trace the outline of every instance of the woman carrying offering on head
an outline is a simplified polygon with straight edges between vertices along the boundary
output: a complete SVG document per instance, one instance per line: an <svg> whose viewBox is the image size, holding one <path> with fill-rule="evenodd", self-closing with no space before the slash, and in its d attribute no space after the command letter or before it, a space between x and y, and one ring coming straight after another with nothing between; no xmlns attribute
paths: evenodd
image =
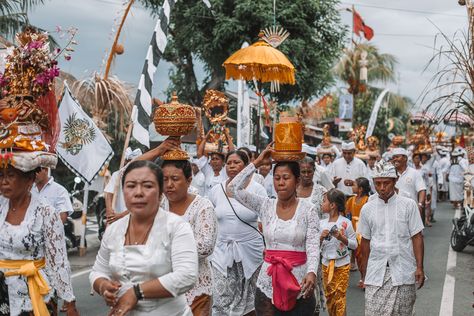
<svg viewBox="0 0 474 316"><path fill-rule="evenodd" d="M312 315L315 310L315 298L314 291L319 260L319 220L317 208L306 200L297 198L296 190L300 179L300 170L298 162L280 162L275 165L273 175L275 189L278 197L274 199L257 195L245 189L246 183L253 173L265 160L271 156L272 149L270 144L252 164L248 165L241 173L237 175L229 185L229 189L238 201L256 213L262 222L266 245L264 261L257 282L255 305L256 315Z"/></svg>
<svg viewBox="0 0 474 316"><path fill-rule="evenodd" d="M211 130L210 130L204 139L201 139L201 143L199 144L197 152L197 156L198 160L196 162L200 170L205 176L205 184L204 197L210 197L209 192L215 185L227 180L228 176L226 172L225 163L225 154L222 152L211 152L206 155L205 152L205 146L210 134ZM229 152L234 150L234 145L227 129L223 129L227 140Z"/></svg>
<svg viewBox="0 0 474 316"><path fill-rule="evenodd" d="M237 201L228 187L229 182L248 164L248 157L246 153L241 151L230 151L226 157L226 172L230 179L215 186L211 189L209 197L215 208L219 226L216 244L211 260L213 276L213 301L212 316L245 315L254 312L255 284L263 258L264 244L257 227L258 217L255 210L244 205ZM256 196L267 197L265 187L251 180L244 184L245 190Z"/></svg>
<svg viewBox="0 0 474 316"><path fill-rule="evenodd" d="M346 315L346 294L349 283L350 267L350 249L354 251L357 247L356 235L350 220L343 216L345 207L345 196L343 192L336 189L330 189L324 196L322 206L323 213L329 214L329 218L321 220L321 237L320 235L323 274L323 282L327 302L328 312L329 316L342 316Z"/></svg>
<svg viewBox="0 0 474 316"><path fill-rule="evenodd" d="M123 172L122 183L125 203L130 213L108 227L104 234L99 252L89 278L95 291L100 294L111 308L110 315L120 316L125 315L193 315L183 294L194 286L198 273L198 258L192 228L182 218L170 212L162 211L159 207L163 189L163 173L157 165L148 161L132 161Z"/></svg>
<svg viewBox="0 0 474 316"><path fill-rule="evenodd" d="M78 315L75 305L75 299L71 283L71 273L65 244L63 224L57 212L42 199L32 196L30 191L35 179L35 170L24 172L8 164L6 168L0 169L0 189L3 195L0 206L0 315L31 315L40 316L58 313L53 293L56 291L58 297L64 300L67 315Z"/></svg>
<svg viewBox="0 0 474 316"><path fill-rule="evenodd" d="M212 285L212 276L210 264L208 258L213 253L217 235L217 220L213 205L209 200L203 197L189 193L188 190L193 178L192 173L192 167L190 162L186 160L165 160L162 165L164 184L164 193L166 197L163 207L164 209L182 217L191 225L196 243L199 262L199 271L198 280L195 286L185 294L189 306L190 306L194 316L206 316L210 315L211 309Z"/></svg>

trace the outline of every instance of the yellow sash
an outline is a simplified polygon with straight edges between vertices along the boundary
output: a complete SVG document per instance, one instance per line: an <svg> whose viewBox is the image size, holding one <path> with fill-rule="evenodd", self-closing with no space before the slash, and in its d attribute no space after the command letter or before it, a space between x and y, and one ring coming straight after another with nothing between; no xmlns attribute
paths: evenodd
<svg viewBox="0 0 474 316"><path fill-rule="evenodd" d="M40 269L45 267L45 258L37 260L0 260L0 268L10 270L5 272L5 277L21 275L27 278L28 288L33 310L35 316L48 316L50 315L42 296L44 296L49 293L49 287L39 271Z"/></svg>
<svg viewBox="0 0 474 316"><path fill-rule="evenodd" d="M330 283L334 275L335 265L335 261L336 261L335 259L331 259L329 262L328 269L329 269L328 274L328 284Z"/></svg>

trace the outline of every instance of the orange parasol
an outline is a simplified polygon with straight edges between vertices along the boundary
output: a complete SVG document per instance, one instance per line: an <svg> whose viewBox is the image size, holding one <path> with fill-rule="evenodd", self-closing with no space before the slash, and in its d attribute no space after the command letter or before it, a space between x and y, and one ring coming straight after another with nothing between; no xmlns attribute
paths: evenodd
<svg viewBox="0 0 474 316"><path fill-rule="evenodd" d="M295 84L295 68L285 55L280 51L269 44L262 39L264 33L260 33L258 41L250 46L240 49L228 58L223 65L226 70L226 79L243 80L249 81L254 80L261 82L273 82L279 84Z"/></svg>

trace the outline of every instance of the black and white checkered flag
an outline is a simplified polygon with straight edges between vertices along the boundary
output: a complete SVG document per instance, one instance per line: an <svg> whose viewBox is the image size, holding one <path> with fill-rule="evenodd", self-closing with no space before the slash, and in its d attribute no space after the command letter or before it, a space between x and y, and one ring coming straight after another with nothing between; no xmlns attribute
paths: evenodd
<svg viewBox="0 0 474 316"><path fill-rule="evenodd" d="M144 65L140 79L132 113L133 131L132 136L139 142L145 146L149 147L149 132L148 128L151 123L152 97L153 78L159 63L167 44L168 25L170 20L170 13L177 1L173 0L165 0L158 16L158 20L148 49ZM203 0L206 6L210 8L210 4L208 0Z"/></svg>

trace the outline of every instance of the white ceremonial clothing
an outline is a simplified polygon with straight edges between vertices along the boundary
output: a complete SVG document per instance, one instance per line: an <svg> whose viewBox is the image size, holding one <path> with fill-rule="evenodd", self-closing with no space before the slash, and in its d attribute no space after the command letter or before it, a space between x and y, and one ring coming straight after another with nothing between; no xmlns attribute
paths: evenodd
<svg viewBox="0 0 474 316"><path fill-rule="evenodd" d="M400 173L396 184L396 188L397 188L401 191L408 193L409 197L418 203L418 193L421 191L426 190L426 186L421 172L413 168L407 166L406 170L401 174Z"/></svg>
<svg viewBox="0 0 474 316"><path fill-rule="evenodd" d="M203 156L197 160L196 163L198 167L205 177L205 184L204 197L209 197L210 192L212 188L216 185L222 183L228 179L227 173L226 175L225 164L222 168L218 176L216 176L210 165L210 160L205 156Z"/></svg>
<svg viewBox="0 0 474 316"><path fill-rule="evenodd" d="M264 181L263 185L267 193L267 196L270 197L276 197L277 195L274 187L273 176L273 172L271 171L264 177Z"/></svg>
<svg viewBox="0 0 474 316"><path fill-rule="evenodd" d="M56 212L61 213L65 212L69 215L73 214L73 209L71 201L69 195L68 191L61 185L54 181L54 177L50 177L47 183L43 187L40 192L35 182L31 190L31 194L36 197L44 198L53 208Z"/></svg>
<svg viewBox="0 0 474 316"><path fill-rule="evenodd" d="M358 224L358 231L364 239L370 240L370 253L367 266L366 276L364 281L366 285L382 286L386 268L388 263L390 267L392 281L392 285L396 286L408 284L415 284L416 261L411 238L422 231L424 227L419 212L417 204L413 199L407 198L395 194L386 202L378 197L371 199L362 207L360 217Z"/></svg>
<svg viewBox="0 0 474 316"><path fill-rule="evenodd" d="M462 201L464 198L464 174L468 169L468 164L467 159L461 158L458 163L454 163L450 166L448 180L449 178L449 196L451 201Z"/></svg>
<svg viewBox="0 0 474 316"><path fill-rule="evenodd" d="M210 192L209 199L213 203L218 221L218 234L215 249L210 259L214 269L219 271L222 275L227 276L227 268L232 268L234 262L241 262L244 272L245 278L249 280L261 264L263 260L262 256L264 248L263 239L257 231L258 227L257 223L258 217L254 210L249 209L240 203L234 197L228 197L232 204L233 210L224 192L226 184L225 182L213 187ZM267 196L266 190L258 183L251 181L246 189L247 191L263 197ZM234 213L233 208L238 216L252 227L241 222Z"/></svg>
<svg viewBox="0 0 474 316"><path fill-rule="evenodd" d="M305 199L299 199L297 207L294 215L290 220L283 220L278 217L276 210L278 199L273 199L257 194L245 189L245 184L255 170L255 165L251 163L235 177L229 185L229 189L235 196L237 200L258 215L261 220L267 249L272 250L280 250L299 251L306 252L307 256L307 263L292 268L292 273L300 284L307 273L312 272L317 273L320 258L319 239L320 234L319 225L319 218L317 208ZM268 262L263 262L257 282L257 287L269 298L273 298L273 294L272 277L266 272L270 265Z"/></svg>
<svg viewBox="0 0 474 316"><path fill-rule="evenodd" d="M340 267L351 263L350 262L351 252L348 250L355 250L357 246L356 234L350 220L340 214L336 222L330 222L328 218L320 220L320 230L321 232L325 230L331 231L331 229L335 224L340 232L343 228L348 241L348 245L346 245L332 236L329 240L324 239L321 245L321 256L323 265L328 266L331 260L335 260L335 267Z"/></svg>
<svg viewBox="0 0 474 316"><path fill-rule="evenodd" d="M158 315L181 316L192 316L192 313L186 302L184 293L193 287L197 279L198 273L198 257L192 229L182 218L172 213L160 209L157 213L146 243L142 245L124 245L130 218L129 214L110 225L105 232L102 241L95 263L89 276L91 284L100 277L120 282L122 285L118 293L119 298L135 284L158 279L164 288L173 295L169 298L147 299L138 302L135 308L126 315L135 316Z"/></svg>
<svg viewBox="0 0 474 316"><path fill-rule="evenodd" d="M58 297L68 302L75 300L71 280L71 272L64 237L64 228L58 212L44 199L32 196L23 220L19 225L12 225L6 221L10 201L2 196L0 204L0 260L37 260L45 258L46 266L39 271L45 280L50 291L43 298L46 303L54 296L54 289ZM28 291L27 279L23 276L5 277L5 283L8 288L10 315L14 316L33 310Z"/></svg>
<svg viewBox="0 0 474 316"><path fill-rule="evenodd" d="M196 190L200 196L204 196L205 192L205 185L206 179L204 175L200 170L199 172L194 175L191 183L191 186L196 189Z"/></svg>
<svg viewBox="0 0 474 316"><path fill-rule="evenodd" d="M315 170L313 178L313 182L323 186L324 187L328 190L334 188L334 184L332 182L325 168L317 164L315 164Z"/></svg>
<svg viewBox="0 0 474 316"><path fill-rule="evenodd" d="M449 171L450 166L451 164L449 156L445 156L441 158L440 158L438 162L438 172L437 176L438 184L439 191L444 192L448 192L448 185L447 178Z"/></svg>
<svg viewBox="0 0 474 316"><path fill-rule="evenodd" d="M360 177L367 177L367 170L366 166L363 161L356 157L348 164L345 159L342 157L337 159L332 163L327 172L332 182L334 177L340 177L341 179L336 188L342 192L347 195L353 195L352 186L347 186L344 184L344 180L354 180Z"/></svg>
<svg viewBox="0 0 474 316"><path fill-rule="evenodd" d="M186 293L186 297L188 305L191 305L196 297L205 294L211 296L212 294L212 276L210 264L208 258L212 253L214 249L217 235L217 218L212 203L206 198L196 195L194 199L190 204L182 216L182 218L190 224L193 231L194 237L196 243L199 263L198 264L198 280L194 287ZM170 211L169 206L169 201L164 198L165 202L163 208L166 211Z"/></svg>
<svg viewBox="0 0 474 316"><path fill-rule="evenodd" d="M423 166L427 175L427 184L426 182L427 189L427 194L431 192L431 209L434 210L437 208L437 202L438 180L437 178L439 166L438 162L433 155Z"/></svg>
<svg viewBox="0 0 474 316"><path fill-rule="evenodd" d="M123 188L121 182L122 175L126 167L122 167L124 168L118 170L113 173L110 180L104 189L104 192L107 193L113 194L117 194L117 198L115 200L115 204L113 207L115 213L121 213L128 209L127 208L125 204L123 193ZM117 186L118 184L117 190L115 193L116 184Z"/></svg>

